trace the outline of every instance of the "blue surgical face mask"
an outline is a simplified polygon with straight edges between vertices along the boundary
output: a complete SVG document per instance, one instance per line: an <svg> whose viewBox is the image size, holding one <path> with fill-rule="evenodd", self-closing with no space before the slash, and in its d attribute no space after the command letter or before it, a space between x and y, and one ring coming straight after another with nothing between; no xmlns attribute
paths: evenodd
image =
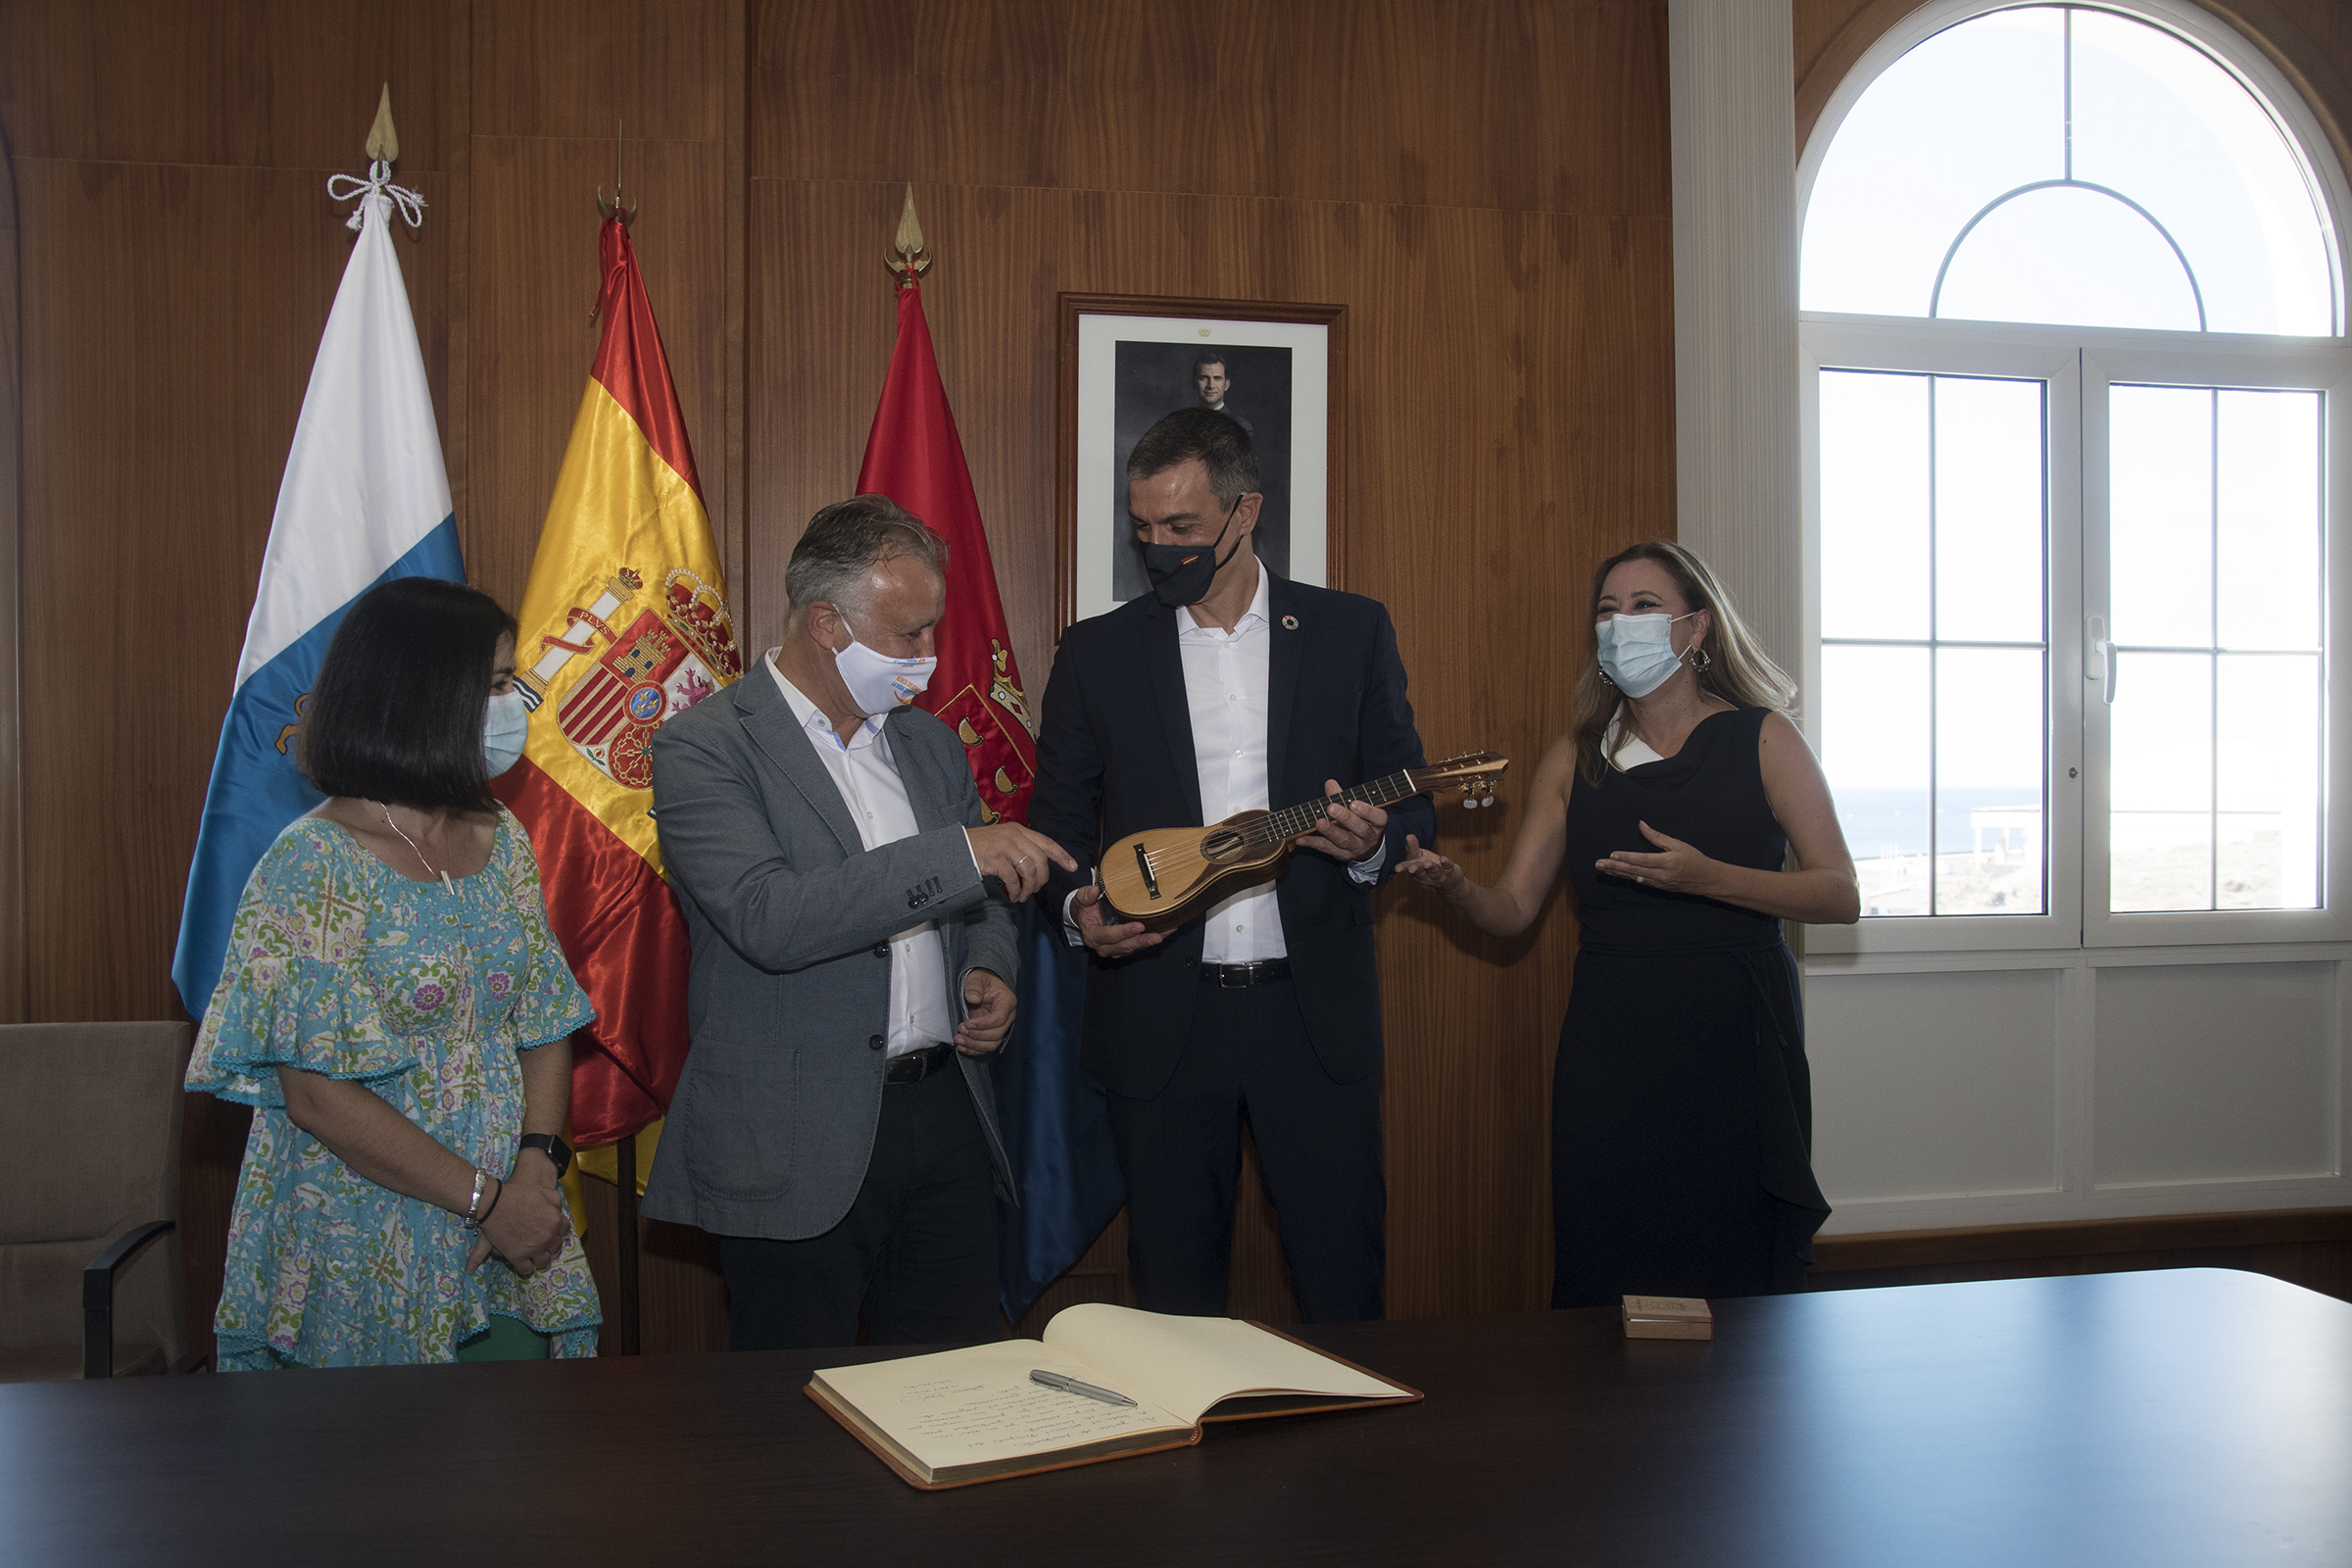
<svg viewBox="0 0 2352 1568"><path fill-rule="evenodd" d="M1596 628L1599 663L1605 676L1629 698L1643 698L1663 685L1680 665L1681 658L1673 651L1671 626L1696 612L1678 617L1659 612L1630 615L1621 613L1601 621Z"/></svg>
<svg viewBox="0 0 2352 1568"><path fill-rule="evenodd" d="M502 693L493 693L487 700L483 742L486 776L496 777L511 769L521 757L527 740L529 711L519 689L512 689Z"/></svg>

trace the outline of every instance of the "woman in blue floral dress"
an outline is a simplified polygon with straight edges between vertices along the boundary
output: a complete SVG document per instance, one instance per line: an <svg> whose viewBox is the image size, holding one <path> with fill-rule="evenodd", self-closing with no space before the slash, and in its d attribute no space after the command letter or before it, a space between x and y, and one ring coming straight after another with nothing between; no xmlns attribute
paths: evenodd
<svg viewBox="0 0 2352 1568"><path fill-rule="evenodd" d="M595 1353L598 1298L558 1186L569 1094L569 1034L593 1015L549 928L528 837L486 788L518 756L528 717L514 689L514 623L492 599L461 584L408 577L375 587L349 610L321 665L300 742L303 770L329 799L284 830L250 874L188 1072L187 1087L256 1107L235 1200L216 1332L223 1371Z"/></svg>

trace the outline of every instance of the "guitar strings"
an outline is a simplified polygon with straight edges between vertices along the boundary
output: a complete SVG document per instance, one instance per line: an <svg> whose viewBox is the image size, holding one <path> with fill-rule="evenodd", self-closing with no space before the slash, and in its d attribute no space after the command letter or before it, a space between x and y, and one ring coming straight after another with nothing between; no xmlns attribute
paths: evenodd
<svg viewBox="0 0 2352 1568"><path fill-rule="evenodd" d="M1262 819L1246 827L1229 829L1243 838L1245 848L1260 848L1307 833L1316 825L1321 810L1333 800L1386 806L1415 793L1412 770L1401 770L1395 774L1342 791L1338 795L1271 811ZM1170 865L1178 855L1199 853L1196 846L1145 852L1144 864L1155 871ZM1472 760L1467 754L1423 769L1426 776L1422 789L1449 781L1444 771Z"/></svg>

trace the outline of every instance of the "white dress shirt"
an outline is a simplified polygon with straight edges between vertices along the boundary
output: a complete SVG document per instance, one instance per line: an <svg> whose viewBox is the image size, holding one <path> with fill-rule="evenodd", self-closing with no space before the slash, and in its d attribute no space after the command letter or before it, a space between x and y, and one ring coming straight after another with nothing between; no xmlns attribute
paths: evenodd
<svg viewBox="0 0 2352 1568"><path fill-rule="evenodd" d="M1178 646L1184 675L1204 826L1243 810L1273 808L1269 794L1270 575L1259 563L1253 598L1231 631L1200 622L1189 606L1178 612ZM1212 906L1206 914L1201 961L1209 964L1246 963L1287 957L1288 950L1277 902L1276 877L1236 891ZM1388 848L1383 840L1365 859L1348 865L1350 877L1363 884L1375 883ZM1073 943L1081 939L1065 900L1065 932Z"/></svg>
<svg viewBox="0 0 2352 1568"><path fill-rule="evenodd" d="M846 747L824 713L783 675L771 649L764 662L836 786L867 851L916 834L919 830L883 731L884 717L867 718ZM889 1057L953 1040L955 1024L949 1013L945 952L936 921L927 921L891 938L891 979L886 1053Z"/></svg>

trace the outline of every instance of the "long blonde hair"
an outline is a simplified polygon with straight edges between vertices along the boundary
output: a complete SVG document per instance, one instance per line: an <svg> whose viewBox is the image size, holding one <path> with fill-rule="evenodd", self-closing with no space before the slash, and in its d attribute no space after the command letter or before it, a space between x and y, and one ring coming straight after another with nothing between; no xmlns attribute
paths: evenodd
<svg viewBox="0 0 2352 1568"><path fill-rule="evenodd" d="M1637 544L1602 562L1592 576L1586 618L1588 656L1573 696L1571 729L1576 743L1579 770L1589 783L1598 784L1606 766L1601 742L1624 695L1602 678L1597 657L1598 604L1608 573L1627 562L1647 561L1661 565L1675 581L1690 611L1709 611L1711 623L1703 643L1712 663L1696 673L1701 689L1740 708L1763 707L1793 715L1798 694L1796 683L1765 654L1705 563L1692 552L1674 541L1656 540Z"/></svg>

